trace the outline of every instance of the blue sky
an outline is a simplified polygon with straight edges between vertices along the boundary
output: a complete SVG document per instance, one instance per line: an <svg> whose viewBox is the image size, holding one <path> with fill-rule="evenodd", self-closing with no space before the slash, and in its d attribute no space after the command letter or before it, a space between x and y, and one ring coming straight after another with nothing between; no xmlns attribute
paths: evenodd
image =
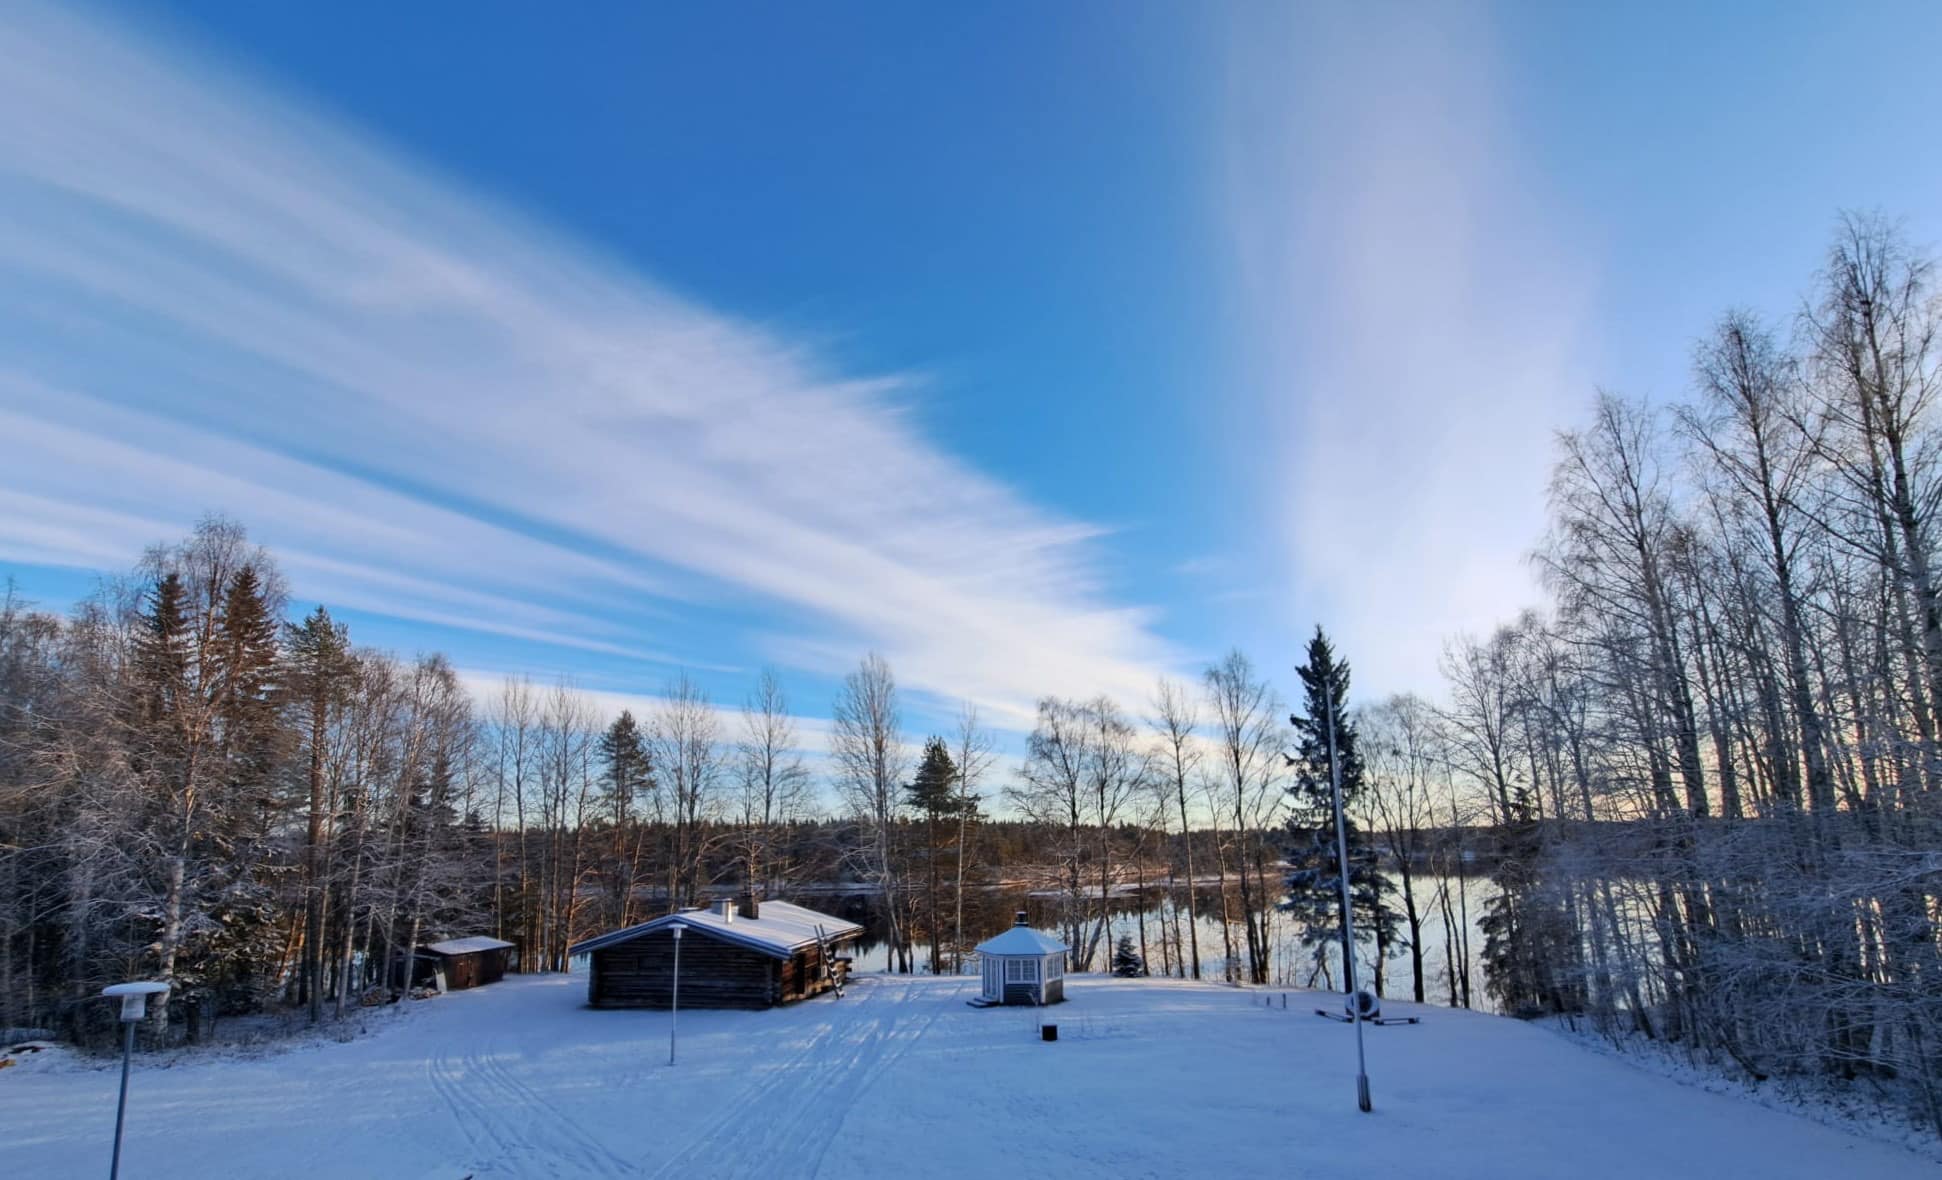
<svg viewBox="0 0 1942 1180"><path fill-rule="evenodd" d="M1541 530L1550 433L1573 422L1596 386L1669 398L1684 389L1689 343L1728 305L1790 315L1844 206L1904 215L1922 243L1942 234L1942 159L1931 148L1942 21L1928 5L1513 6L1003 5L957 11L851 6L145 4L9 5L0 19L0 434L0 571L53 607L213 509L238 517L283 558L299 602L328 601L368 644L446 651L482 684L505 672L569 676L614 700L651 693L682 666L733 703L765 662L779 665L803 715L824 716L836 677L873 647L892 659L923 728L972 698L999 724L1024 726L1033 695L1111 693L1137 710L1158 673L1187 674L1235 643L1283 682L1315 622L1337 634L1366 695L1433 688L1443 638L1505 619L1536 598L1523 558Z"/></svg>

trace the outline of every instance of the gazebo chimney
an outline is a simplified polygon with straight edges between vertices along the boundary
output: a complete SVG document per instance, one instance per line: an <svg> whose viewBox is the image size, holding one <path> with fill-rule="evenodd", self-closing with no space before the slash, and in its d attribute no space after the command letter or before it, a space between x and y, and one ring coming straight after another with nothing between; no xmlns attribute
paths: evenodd
<svg viewBox="0 0 1942 1180"><path fill-rule="evenodd" d="M753 920L760 919L760 899L754 891L750 890L741 895L739 907L739 913L741 917Z"/></svg>
<svg viewBox="0 0 1942 1180"><path fill-rule="evenodd" d="M1026 911L1017 911L1014 925L1018 927L1024 927L1029 925Z"/></svg>

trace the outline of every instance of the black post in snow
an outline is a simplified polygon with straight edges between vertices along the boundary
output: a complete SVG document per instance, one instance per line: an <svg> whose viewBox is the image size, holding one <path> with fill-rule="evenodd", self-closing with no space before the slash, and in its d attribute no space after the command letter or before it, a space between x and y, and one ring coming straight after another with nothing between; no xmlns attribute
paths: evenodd
<svg viewBox="0 0 1942 1180"><path fill-rule="evenodd" d="M1335 714L1331 683L1325 675L1323 679L1332 799L1338 851L1338 866L1341 894L1345 985L1350 1016L1355 1027L1358 1062L1357 1084L1358 1106L1362 1112L1371 1112L1372 1103L1366 1068L1362 1013L1355 980L1354 941L1352 918L1352 899L1343 802L1336 746Z"/></svg>

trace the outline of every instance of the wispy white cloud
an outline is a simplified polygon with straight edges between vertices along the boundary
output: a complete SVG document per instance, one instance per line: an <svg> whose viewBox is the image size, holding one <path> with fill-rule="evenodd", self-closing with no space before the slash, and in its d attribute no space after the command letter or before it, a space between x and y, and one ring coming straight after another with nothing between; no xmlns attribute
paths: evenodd
<svg viewBox="0 0 1942 1180"><path fill-rule="evenodd" d="M841 814L844 810L832 748L833 723L829 717L797 713L789 717L794 736L793 748L812 778L812 809L828 814ZM657 691L633 692L584 687L572 681L526 679L536 703L541 705L557 686L563 686L591 709L601 725L627 711L644 727L651 726L664 698ZM522 679L520 674L465 667L455 674L482 717L495 717L502 704L508 681ZM733 791L735 748L749 736L741 701L711 701L717 740L727 764L723 791ZM1023 760L1015 751L1003 748L990 753L979 788L988 811L1004 812L1003 787L1016 780ZM905 728L904 752L913 766L921 756L924 738L922 729Z"/></svg>
<svg viewBox="0 0 1942 1180"><path fill-rule="evenodd" d="M662 705L661 685L649 691L634 692L584 687L570 678L545 680L476 668L456 669L457 678L483 716L493 717L501 706L508 682L525 679L538 701L560 684L591 707L602 725L626 711L645 725ZM797 713L789 718L796 734L795 752L821 760L828 758L833 723L828 718ZM746 730L739 701L711 701L718 739L729 747L745 738Z"/></svg>
<svg viewBox="0 0 1942 1180"><path fill-rule="evenodd" d="M36 489L36 493L3 493L19 510L0 517L0 559L97 569L121 567L150 543L170 539L211 505L242 516L277 541L278 556L305 594L333 605L560 646L665 663L681 660L631 644L614 624L587 612L533 601L540 594L577 607L656 592L658 583L622 566L532 539L326 469L151 415L0 375L0 435L9 441L6 482ZM414 568L435 571L437 579L403 572ZM476 588L484 584L504 587L502 594Z"/></svg>
<svg viewBox="0 0 1942 1180"><path fill-rule="evenodd" d="M789 633L768 652L840 667L874 646L918 692L974 698L1015 717L1036 694L1110 692L1140 700L1168 655L1144 613L1107 603L1086 558L1092 527L1048 513L936 446L898 403L917 391L904 379L849 379L781 337L679 298L637 274L425 169L199 52L29 4L0 15L0 321L0 405L9 459L0 488L58 506L32 527L0 528L0 553L92 565L142 527L226 509L303 564L305 581L398 613L608 651L640 647L610 633L616 605L680 612L682 599L733 597ZM77 334L99 351L76 356Z"/></svg>
<svg viewBox="0 0 1942 1180"><path fill-rule="evenodd" d="M1438 652L1453 632L1486 628L1536 597L1524 556L1539 535L1552 434L1590 387L1575 365L1590 286L1569 225L1545 200L1509 122L1488 14L1468 9L1378 5L1257 10L1230 38L1220 203L1232 230L1242 338L1252 385L1279 445L1276 495L1281 558L1294 584L1295 629L1324 621L1355 663L1364 693L1435 687Z"/></svg>

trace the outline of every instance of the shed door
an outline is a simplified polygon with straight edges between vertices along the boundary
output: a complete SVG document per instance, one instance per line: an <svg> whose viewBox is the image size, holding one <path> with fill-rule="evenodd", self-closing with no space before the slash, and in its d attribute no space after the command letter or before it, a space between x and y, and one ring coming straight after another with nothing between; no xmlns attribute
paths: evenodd
<svg viewBox="0 0 1942 1180"><path fill-rule="evenodd" d="M1002 982L1000 978L1000 962L991 956L982 956L983 995L988 998L1002 998Z"/></svg>

